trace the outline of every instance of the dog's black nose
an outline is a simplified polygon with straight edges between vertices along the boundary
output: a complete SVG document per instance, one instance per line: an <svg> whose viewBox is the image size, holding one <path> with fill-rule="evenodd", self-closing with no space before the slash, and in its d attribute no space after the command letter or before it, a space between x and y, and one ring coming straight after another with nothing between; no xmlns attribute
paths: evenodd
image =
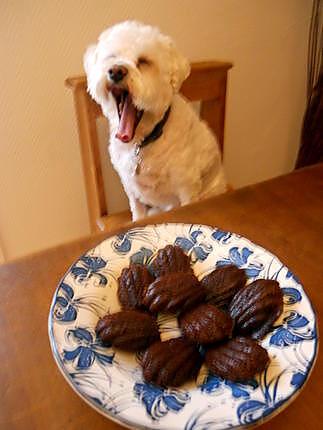
<svg viewBox="0 0 323 430"><path fill-rule="evenodd" d="M112 81L116 83L119 82L127 75L128 71L126 67L119 65L115 65L117 66L114 66L108 70L109 77Z"/></svg>

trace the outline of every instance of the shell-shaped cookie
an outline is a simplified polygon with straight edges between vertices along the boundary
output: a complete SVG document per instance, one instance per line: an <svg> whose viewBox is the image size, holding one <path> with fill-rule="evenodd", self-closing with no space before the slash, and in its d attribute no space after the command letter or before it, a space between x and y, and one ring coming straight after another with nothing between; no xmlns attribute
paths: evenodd
<svg viewBox="0 0 323 430"><path fill-rule="evenodd" d="M234 297L230 305L229 309L231 317L235 320L235 328L237 333L244 335L249 335L255 339L261 339L271 328L273 324L283 311L283 295L278 282L273 280L259 279L241 289Z"/></svg>
<svg viewBox="0 0 323 430"><path fill-rule="evenodd" d="M202 304L197 307L186 312L180 318L179 322L183 335L189 340L196 343L204 344L208 344L220 341L226 338L231 337L233 328L233 320L227 313L210 304Z"/></svg>
<svg viewBox="0 0 323 430"><path fill-rule="evenodd" d="M266 367L269 361L269 357L267 351L263 348L253 339L241 337L237 337L217 346L213 347L206 352L205 361L206 365L213 374L232 381L242 381L251 379L258 373L263 371Z"/></svg>
<svg viewBox="0 0 323 430"><path fill-rule="evenodd" d="M146 290L148 286L154 279L153 277L145 266L138 264L131 263L129 267L123 269L120 276L118 280L118 290L117 292L118 298L123 309L138 309L142 308L142 300L145 294Z"/></svg>
<svg viewBox="0 0 323 430"><path fill-rule="evenodd" d="M159 333L157 323L155 318L147 313L131 310L125 310L112 314L108 314L99 320L96 327L97 336L101 339L103 343L110 344L121 349L132 351L134 351L145 348L153 342L159 339Z"/></svg>
<svg viewBox="0 0 323 430"><path fill-rule="evenodd" d="M144 354L142 359L143 375L146 381L165 387L172 386L178 386L191 379L196 377L201 365L202 359L196 347L182 338L177 338L162 342L156 342L147 349Z"/></svg>
<svg viewBox="0 0 323 430"><path fill-rule="evenodd" d="M207 301L212 304L221 307L228 305L235 294L246 284L247 278L244 270L239 268L234 265L227 265L218 268L213 271L206 276L202 279L201 284L206 288L207 292Z"/></svg>
<svg viewBox="0 0 323 430"><path fill-rule="evenodd" d="M194 274L185 272L187 273L171 273L158 278L148 287L143 303L152 312L172 312L183 311L192 307L205 299L205 290L201 286L197 278Z"/></svg>
<svg viewBox="0 0 323 430"><path fill-rule="evenodd" d="M170 273L187 272L192 272L190 265L191 262L189 257L187 256L179 246L167 245L167 246L159 250L152 264L152 269L156 277L159 277Z"/></svg>

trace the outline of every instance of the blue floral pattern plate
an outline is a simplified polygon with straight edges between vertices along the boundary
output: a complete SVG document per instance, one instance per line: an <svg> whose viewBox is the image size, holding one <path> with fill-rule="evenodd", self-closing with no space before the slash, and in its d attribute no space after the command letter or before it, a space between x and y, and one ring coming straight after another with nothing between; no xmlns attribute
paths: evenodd
<svg viewBox="0 0 323 430"><path fill-rule="evenodd" d="M256 424L276 414L291 402L306 381L314 364L318 341L315 316L312 306L299 281L274 255L238 235L202 225L174 224L162 224L133 229L123 234L109 238L88 252L72 265L60 283L54 296L49 315L49 337L54 357L65 378L78 394L89 404L104 415L130 428L174 430L219 430ZM279 282L284 294L284 312L271 331L262 341L262 345L267 349L271 359L269 367L255 379L236 384L208 374L203 366L196 382L187 384L179 389L163 389L147 383L142 378L142 373L135 355L103 346L97 338L94 331L98 318L108 312L115 312L120 309L116 294L118 277L122 269L131 261L150 265L157 250L170 243L179 245L191 257L194 271L200 279L218 266L232 263L245 270L251 280L259 278L275 279ZM175 319L163 314L159 319L161 336L172 336L176 330Z"/></svg>

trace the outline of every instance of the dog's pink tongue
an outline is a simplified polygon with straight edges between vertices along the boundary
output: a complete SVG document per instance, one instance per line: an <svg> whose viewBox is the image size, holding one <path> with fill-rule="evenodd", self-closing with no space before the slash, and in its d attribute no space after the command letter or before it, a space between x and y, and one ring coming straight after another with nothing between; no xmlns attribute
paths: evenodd
<svg viewBox="0 0 323 430"><path fill-rule="evenodd" d="M130 94L128 94L124 103L119 124L119 127L116 136L117 138L126 143L130 142L133 138L135 130L136 113L137 113L136 109L132 101Z"/></svg>

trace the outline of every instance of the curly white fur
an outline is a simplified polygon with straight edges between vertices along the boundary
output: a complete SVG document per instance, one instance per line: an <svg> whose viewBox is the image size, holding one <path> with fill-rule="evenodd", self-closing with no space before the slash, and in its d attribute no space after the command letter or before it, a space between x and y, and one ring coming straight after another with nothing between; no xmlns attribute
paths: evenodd
<svg viewBox="0 0 323 430"><path fill-rule="evenodd" d="M163 34L156 28L133 21L127 21L109 28L100 35L98 43L89 47L84 56L84 65L87 76L89 93L101 107L110 124L110 141L109 150L112 162L119 175L129 200L134 221L149 214L170 209L215 194L225 192L226 186L219 148L215 138L205 123L200 120L190 105L178 92L183 82L190 73L189 63L177 50L171 39ZM108 71L115 66L125 67L128 73L119 85L131 93L133 104L143 113L132 140L126 144L116 137L119 124L119 115L115 99L111 92L112 83ZM140 144L162 118L170 105L170 115L164 127L162 136L140 150L140 173L135 173L139 161L136 152L136 144Z"/></svg>

